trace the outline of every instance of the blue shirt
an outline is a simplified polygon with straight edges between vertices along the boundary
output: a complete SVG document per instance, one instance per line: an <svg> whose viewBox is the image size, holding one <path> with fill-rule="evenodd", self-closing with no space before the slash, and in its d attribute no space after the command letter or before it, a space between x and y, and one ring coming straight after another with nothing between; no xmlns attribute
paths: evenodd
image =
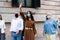
<svg viewBox="0 0 60 40"><path fill-rule="evenodd" d="M48 20L45 21L44 26L44 32L47 34L56 34L57 22L55 20L51 19L49 23Z"/></svg>

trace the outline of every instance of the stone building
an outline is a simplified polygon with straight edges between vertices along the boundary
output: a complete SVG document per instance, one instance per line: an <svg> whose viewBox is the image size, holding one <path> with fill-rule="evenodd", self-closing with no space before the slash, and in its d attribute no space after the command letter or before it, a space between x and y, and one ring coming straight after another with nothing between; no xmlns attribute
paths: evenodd
<svg viewBox="0 0 60 40"><path fill-rule="evenodd" d="M36 14L33 14L36 22L44 21L45 19L46 12L47 14L49 12L53 14L53 18L57 20L58 18L59 16L60 18L59 14L60 16L60 0L40 0L41 2L41 7L35 9L33 8L22 8L23 10L23 12L28 12L26 11L30 10ZM3 17L4 20L6 20L6 22L10 22L13 17L14 19L14 13L19 11L18 8L15 8L11 6L11 0L0 0L0 13Z"/></svg>

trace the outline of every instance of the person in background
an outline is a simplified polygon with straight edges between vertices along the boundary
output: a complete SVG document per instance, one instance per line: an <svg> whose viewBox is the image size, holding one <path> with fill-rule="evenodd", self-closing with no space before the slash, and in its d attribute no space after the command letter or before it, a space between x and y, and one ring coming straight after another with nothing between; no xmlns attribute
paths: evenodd
<svg viewBox="0 0 60 40"><path fill-rule="evenodd" d="M51 16L47 16L48 20L47 19L44 23L44 29L43 34L45 35L46 33L46 40L56 40L56 31L57 27L57 23L54 19L53 20Z"/></svg>
<svg viewBox="0 0 60 40"><path fill-rule="evenodd" d="M46 20L48 20L47 16L51 16L52 15L48 12L46 15Z"/></svg>
<svg viewBox="0 0 60 40"><path fill-rule="evenodd" d="M15 14L15 18L13 20L12 18L11 24L10 33L12 37L12 40L21 40L21 38L23 27L23 22L21 18L20 20L18 14Z"/></svg>
<svg viewBox="0 0 60 40"><path fill-rule="evenodd" d="M58 24L58 32L59 40L60 40L60 19L59 17L57 22Z"/></svg>
<svg viewBox="0 0 60 40"><path fill-rule="evenodd" d="M0 25L1 35L0 33L1 37L0 35L1 39L1 40L5 40L5 33L6 29L5 22L2 18L1 14L0 16Z"/></svg>
<svg viewBox="0 0 60 40"><path fill-rule="evenodd" d="M24 34L24 40L35 40L36 29L35 28L35 23L34 19L32 15L32 12L30 11L28 11L26 17L25 16L22 11L22 9L21 9L23 4L21 3L19 8L20 10L20 14L23 19L25 23Z"/></svg>

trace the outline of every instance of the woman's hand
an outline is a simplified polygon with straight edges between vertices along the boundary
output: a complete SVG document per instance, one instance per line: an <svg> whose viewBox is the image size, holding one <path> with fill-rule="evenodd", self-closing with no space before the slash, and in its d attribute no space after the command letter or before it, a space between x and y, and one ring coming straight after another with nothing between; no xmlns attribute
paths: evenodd
<svg viewBox="0 0 60 40"><path fill-rule="evenodd" d="M21 9L23 5L22 1L19 6L20 12L22 12L22 9Z"/></svg>
<svg viewBox="0 0 60 40"><path fill-rule="evenodd" d="M35 37L37 37L37 34L35 34Z"/></svg>
<svg viewBox="0 0 60 40"><path fill-rule="evenodd" d="M19 6L19 9L21 9L23 5L22 1Z"/></svg>

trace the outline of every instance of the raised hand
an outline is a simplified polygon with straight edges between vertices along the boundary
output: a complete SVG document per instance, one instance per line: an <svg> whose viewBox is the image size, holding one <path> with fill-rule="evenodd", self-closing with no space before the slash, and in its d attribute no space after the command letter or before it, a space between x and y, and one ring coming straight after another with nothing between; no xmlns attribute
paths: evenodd
<svg viewBox="0 0 60 40"><path fill-rule="evenodd" d="M19 6L19 9L21 9L23 5L23 2L21 2Z"/></svg>

